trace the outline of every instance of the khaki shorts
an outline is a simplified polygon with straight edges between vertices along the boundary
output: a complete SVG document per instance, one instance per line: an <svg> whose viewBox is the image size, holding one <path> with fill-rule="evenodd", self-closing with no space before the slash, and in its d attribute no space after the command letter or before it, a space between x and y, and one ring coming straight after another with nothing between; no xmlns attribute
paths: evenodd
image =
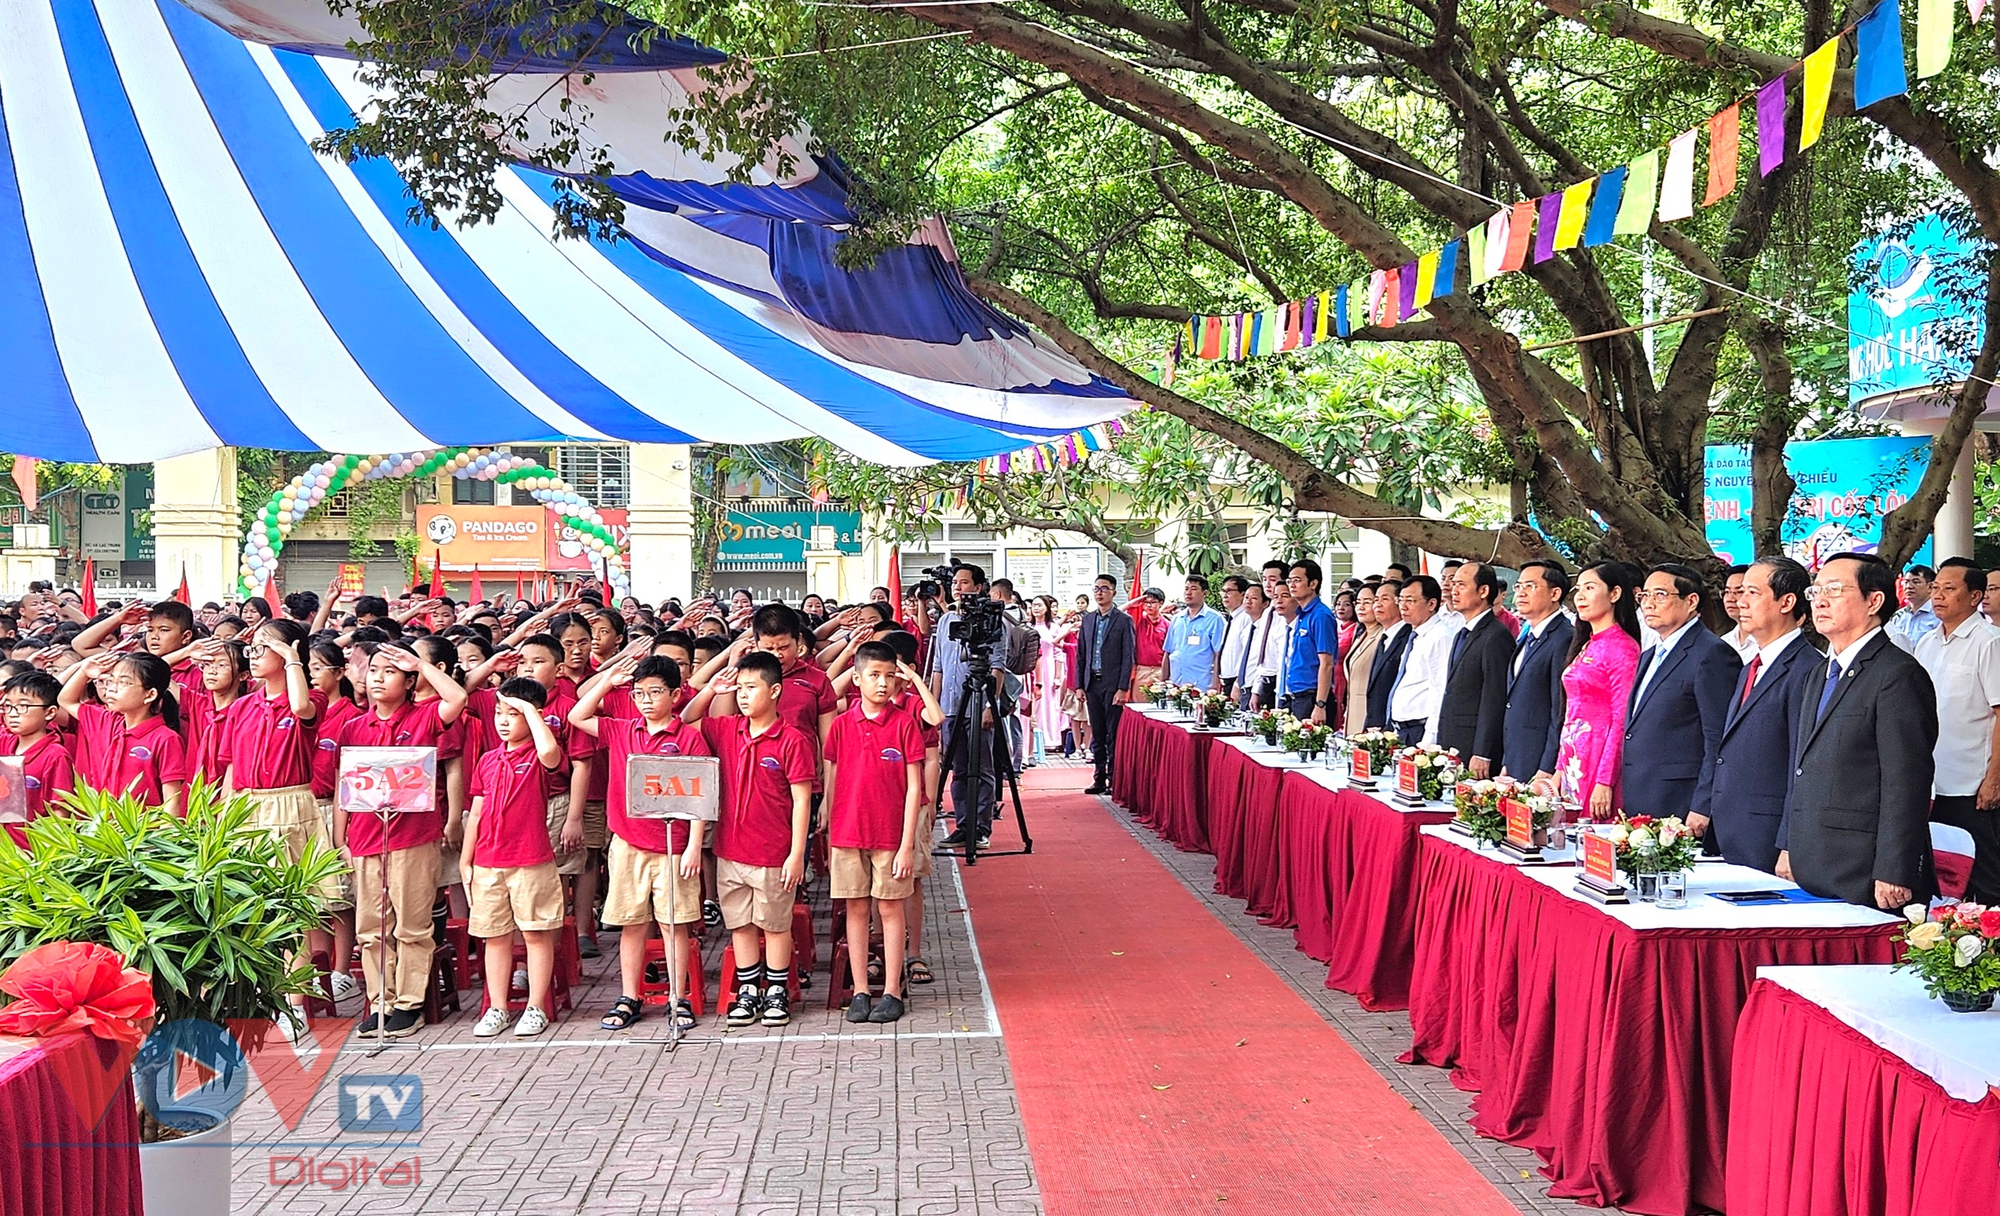
<svg viewBox="0 0 2000 1216"><path fill-rule="evenodd" d="M460 865L460 850L441 843L441 858L438 881L438 887L443 888L461 884L463 880Z"/></svg>
<svg viewBox="0 0 2000 1216"><path fill-rule="evenodd" d="M604 923L625 926L655 921L661 924L689 924L701 921L701 875L698 867L694 877L686 879L679 877L678 853L652 853L614 835L607 850L608 886L602 916Z"/></svg>
<svg viewBox="0 0 2000 1216"><path fill-rule="evenodd" d="M829 896L836 899L858 899L899 900L907 898L915 892L915 877L899 879L892 876L896 850L831 847Z"/></svg>
<svg viewBox="0 0 2000 1216"><path fill-rule="evenodd" d="M510 935L516 928L526 931L560 930L564 922L564 891L554 861L533 866L496 868L475 866L467 889L470 911L468 929L471 936L488 939Z"/></svg>
<svg viewBox="0 0 2000 1216"><path fill-rule="evenodd" d="M339 897L329 903L329 909L336 911L352 910L355 905L355 879L352 869L343 868L339 876ZM322 839L331 847L333 839L334 804L331 798L316 800L322 829Z"/></svg>
<svg viewBox="0 0 2000 1216"><path fill-rule="evenodd" d="M732 930L752 926L770 933L789 932L792 922L794 892L783 888L780 866L759 867L747 865L723 858L716 858L716 893L726 927Z"/></svg>
<svg viewBox="0 0 2000 1216"><path fill-rule="evenodd" d="M561 842L562 829L568 814L571 796L566 793L548 797L548 821L550 844L556 855L556 862L559 874L565 877L574 876L581 873L587 860L588 846L571 853L564 853Z"/></svg>
<svg viewBox="0 0 2000 1216"><path fill-rule="evenodd" d="M608 827L605 802L599 800L586 802L583 818L583 829L585 848L602 851L608 848L611 837Z"/></svg>
<svg viewBox="0 0 2000 1216"><path fill-rule="evenodd" d="M236 791L255 805L248 826L266 831L280 842L289 860L296 862L303 858L309 846L316 842L330 851L332 847L330 828L321 816L321 809L309 786L303 785L270 790ZM343 865L325 880L317 893L328 911L345 911L353 908L351 871Z"/></svg>
<svg viewBox="0 0 2000 1216"><path fill-rule="evenodd" d="M935 863L932 855L936 809L936 785L942 779L938 756L938 747L927 748L924 768L925 796L920 812L920 824L916 839L913 878L919 880L929 877L934 871Z"/></svg>

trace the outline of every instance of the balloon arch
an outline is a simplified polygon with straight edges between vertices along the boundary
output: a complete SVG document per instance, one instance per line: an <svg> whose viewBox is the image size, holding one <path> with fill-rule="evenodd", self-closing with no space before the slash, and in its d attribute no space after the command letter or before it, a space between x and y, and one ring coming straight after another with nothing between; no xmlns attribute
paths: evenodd
<svg viewBox="0 0 2000 1216"><path fill-rule="evenodd" d="M257 595L277 570L278 558L289 533L332 495L366 482L390 478L427 478L446 470L455 478L488 481L524 488L578 533L587 549L603 562L616 595L628 596L630 583L624 554L598 511L553 471L525 457L490 450L456 447L425 452L334 456L309 466L270 498L245 536L238 578L246 594Z"/></svg>

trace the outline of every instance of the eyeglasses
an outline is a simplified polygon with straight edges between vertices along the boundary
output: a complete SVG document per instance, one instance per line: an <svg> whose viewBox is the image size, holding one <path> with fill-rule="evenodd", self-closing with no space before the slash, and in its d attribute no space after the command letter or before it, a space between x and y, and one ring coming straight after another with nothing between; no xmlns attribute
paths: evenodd
<svg viewBox="0 0 2000 1216"><path fill-rule="evenodd" d="M113 692L138 685L139 681L123 676L107 676L98 678L93 682L97 688Z"/></svg>
<svg viewBox="0 0 2000 1216"><path fill-rule="evenodd" d="M1687 598L1681 596L1676 592L1658 589L1647 589L1636 592L1636 598L1640 603L1663 604L1674 599Z"/></svg>
<svg viewBox="0 0 2000 1216"><path fill-rule="evenodd" d="M1830 582L1822 584L1814 584L1807 587L1805 592L1808 602L1817 602L1822 599L1835 600L1845 595L1850 589L1848 585L1838 582Z"/></svg>
<svg viewBox="0 0 2000 1216"><path fill-rule="evenodd" d="M671 696L671 690L648 688L640 688L634 687L630 694L635 701L651 701Z"/></svg>
<svg viewBox="0 0 2000 1216"><path fill-rule="evenodd" d="M39 703L24 703L0 702L0 717L17 717L34 710L52 710L55 706Z"/></svg>
<svg viewBox="0 0 2000 1216"><path fill-rule="evenodd" d="M269 647L259 644L253 644L245 647L244 651L246 658L253 659L259 658L268 653Z"/></svg>

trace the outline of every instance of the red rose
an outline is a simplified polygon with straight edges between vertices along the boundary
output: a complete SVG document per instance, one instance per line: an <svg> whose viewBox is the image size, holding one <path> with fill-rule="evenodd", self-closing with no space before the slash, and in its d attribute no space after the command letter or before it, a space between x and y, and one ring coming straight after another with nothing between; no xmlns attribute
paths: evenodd
<svg viewBox="0 0 2000 1216"><path fill-rule="evenodd" d="M1941 923L1949 923L1952 919L1956 904L1941 904L1931 909L1930 920Z"/></svg>
<svg viewBox="0 0 2000 1216"><path fill-rule="evenodd" d="M1628 826L1634 829L1651 825L1654 821L1654 817L1641 815L1628 817L1626 821Z"/></svg>
<svg viewBox="0 0 2000 1216"><path fill-rule="evenodd" d="M2000 938L2000 908L1990 908L1981 914L1979 921L1979 930L1982 935L1989 938Z"/></svg>

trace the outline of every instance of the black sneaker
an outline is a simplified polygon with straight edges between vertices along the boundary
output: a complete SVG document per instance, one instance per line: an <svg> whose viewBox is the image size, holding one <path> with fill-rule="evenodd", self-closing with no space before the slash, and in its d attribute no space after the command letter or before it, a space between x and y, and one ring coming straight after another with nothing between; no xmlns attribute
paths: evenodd
<svg viewBox="0 0 2000 1216"><path fill-rule="evenodd" d="M762 1008L762 1023L766 1026L784 1026L790 1021L788 992L783 984L772 984L765 991Z"/></svg>
<svg viewBox="0 0 2000 1216"><path fill-rule="evenodd" d="M378 1025L378 1015L371 1013L358 1025L356 1033L362 1035L372 1035L377 1033Z"/></svg>
<svg viewBox="0 0 2000 1216"><path fill-rule="evenodd" d="M387 1037L396 1038L407 1037L414 1034L423 1025L423 1014L421 1009L395 1009L390 1012L386 1026Z"/></svg>
<svg viewBox="0 0 2000 1216"><path fill-rule="evenodd" d="M580 936L578 945L580 959L596 959L601 957L601 950L595 938L590 936Z"/></svg>
<svg viewBox="0 0 2000 1216"><path fill-rule="evenodd" d="M987 835L981 835L977 841L977 851L985 851L990 848L991 838Z"/></svg>
<svg viewBox="0 0 2000 1216"><path fill-rule="evenodd" d="M967 841L969 834L969 827L962 824L941 840L941 844L947 847L962 847Z"/></svg>
<svg viewBox="0 0 2000 1216"><path fill-rule="evenodd" d="M708 900L703 902L702 911L702 919L705 924L712 927L721 925L723 920L722 913L718 901Z"/></svg>
<svg viewBox="0 0 2000 1216"><path fill-rule="evenodd" d="M846 1022L858 1024L870 1022L871 1013L871 995L866 992L856 992L851 999L846 1012Z"/></svg>
<svg viewBox="0 0 2000 1216"><path fill-rule="evenodd" d="M755 1024L764 1012L764 1006L760 993L755 985L744 985L737 989L736 997L727 1014L727 1025L731 1027L741 1027Z"/></svg>
<svg viewBox="0 0 2000 1216"><path fill-rule="evenodd" d="M885 993L880 999L874 1002L874 1006L867 1019L870 1023L883 1024L898 1021L905 1011L905 1005L902 999L895 995ZM855 1020L850 1013L849 1021Z"/></svg>
<svg viewBox="0 0 2000 1216"><path fill-rule="evenodd" d="M1108 787L1101 781L1095 781L1082 792L1088 796L1099 796L1109 793Z"/></svg>

